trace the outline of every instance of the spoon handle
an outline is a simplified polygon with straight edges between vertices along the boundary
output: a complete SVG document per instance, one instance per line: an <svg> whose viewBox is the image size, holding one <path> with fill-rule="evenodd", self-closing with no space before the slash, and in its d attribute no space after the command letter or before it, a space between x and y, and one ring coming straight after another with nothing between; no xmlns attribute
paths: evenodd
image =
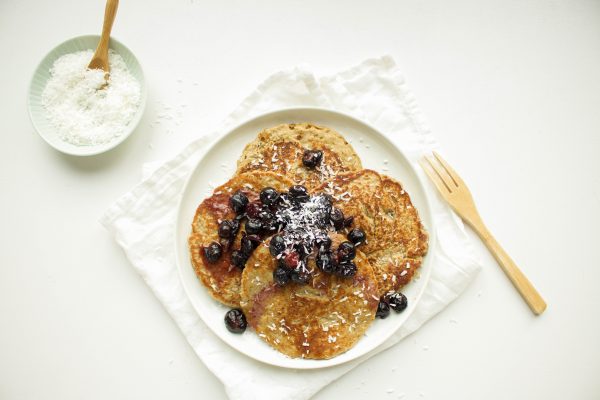
<svg viewBox="0 0 600 400"><path fill-rule="evenodd" d="M108 54L110 34L112 29L113 24L116 14L119 2L119 0L107 0L105 11L102 33L101 37L100 42L97 49L97 54Z"/></svg>

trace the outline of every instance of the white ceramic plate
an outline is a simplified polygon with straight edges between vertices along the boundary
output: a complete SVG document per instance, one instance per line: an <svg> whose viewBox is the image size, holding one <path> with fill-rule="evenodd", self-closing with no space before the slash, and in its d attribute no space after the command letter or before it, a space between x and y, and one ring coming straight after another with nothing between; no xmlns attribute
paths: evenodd
<svg viewBox="0 0 600 400"><path fill-rule="evenodd" d="M136 128L144 112L146 101L147 91L141 66L131 51L125 46L114 38L110 39L109 48L114 50L122 56L131 74L139 81L141 88L141 98L137 113L129 124L127 130L121 135L108 143L88 146L77 146L61 139L53 126L47 118L41 100L42 93L50 76L50 69L55 61L60 57L66 54L90 49L95 50L100 39L99 35L85 35L70 39L60 44L49 52L40 63L33 75L29 90L28 103L29 113L33 126L40 136L51 146L64 153L79 156L92 156L108 151L124 141Z"/></svg>
<svg viewBox="0 0 600 400"><path fill-rule="evenodd" d="M323 109L307 108L297 108L272 112L252 119L238 126L219 139L207 150L190 176L183 193L178 212L175 243L179 273L182 283L193 306L207 326L221 339L238 351L257 360L276 366L298 369L315 369L344 363L364 355L382 343L400 328L415 308L427 284L431 270L430 255L426 256L420 271L420 276L402 290L408 299L408 308L401 314L392 313L386 320L376 319L363 338L347 352L329 360L292 359L276 351L265 343L249 328L244 334L232 334L226 329L223 319L228 308L213 300L195 275L188 253L187 239L191 231L191 225L196 209L203 199L210 195L214 187L226 182L234 173L237 160L246 144L255 138L260 130L283 123L311 122L330 127L342 133L353 146L361 158L364 167L379 171L399 180L407 190L430 236L430 249L434 248L435 232L426 193L414 169L400 150L378 131L364 123L347 115Z"/></svg>

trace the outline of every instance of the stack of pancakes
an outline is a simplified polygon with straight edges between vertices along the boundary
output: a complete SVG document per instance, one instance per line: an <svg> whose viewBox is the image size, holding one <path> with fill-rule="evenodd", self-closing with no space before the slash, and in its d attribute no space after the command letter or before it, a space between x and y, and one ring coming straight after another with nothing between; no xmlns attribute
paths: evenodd
<svg viewBox="0 0 600 400"><path fill-rule="evenodd" d="M249 324L265 342L288 356L315 359L328 359L345 352L355 344L374 320L380 297L387 292L399 290L414 277L428 248L428 237L407 192L394 179L362 167L360 159L350 144L337 131L311 123L281 125L263 130L256 139L247 145L238 161L236 175L201 203L194 217L189 243L191 259L196 273L213 298L226 305L243 309ZM295 184L305 185L311 195L322 192L332 195L336 207L340 208L346 217L354 217L353 226L363 229L367 236L367 242L358 247L356 259L357 273L353 278L344 278L322 272L315 266L313 257L308 259L309 268L313 270L311 281L306 286L293 283L283 286L275 285L272 271L278 266L268 249L269 237L253 252L243 271L231 264L231 250L239 244L242 228L232 248L225 250L217 263L208 263L203 254L204 247L217 240L219 221L234 218L236 214L229 204L229 197L240 189L251 201L256 201L261 190L267 186L283 192ZM319 150L323 152L322 162L312 169L303 166L302 159L305 150ZM330 234L335 249L344 239L345 230Z"/></svg>

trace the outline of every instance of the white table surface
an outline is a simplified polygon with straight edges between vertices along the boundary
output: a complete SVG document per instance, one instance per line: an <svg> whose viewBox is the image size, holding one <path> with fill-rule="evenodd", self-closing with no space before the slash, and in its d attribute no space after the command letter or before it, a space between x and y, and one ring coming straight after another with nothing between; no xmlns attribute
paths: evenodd
<svg viewBox="0 0 600 400"><path fill-rule="evenodd" d="M0 137L0 399L225 399L223 387L198 359L172 321L97 220L107 206L139 180L142 163L172 156L187 142L210 131L250 91L271 72L305 62L321 73L330 73L353 65L368 57L391 54L401 66L446 157L468 182L489 227L548 301L548 310L540 317L533 316L483 246L474 239L484 268L462 297L404 342L368 361L316 395L314 399L422 399L597 399L600 395L599 247L600 201L600 2L555 0L453 1L328 1L121 1L113 33L137 54L145 70L149 87L148 108L137 132L116 150L95 158L75 158L55 152L36 135L27 116L26 95L31 73L44 54L57 44L75 35L100 32L104 1L33 1L1 0L0 5L0 113L3 128ZM180 112L176 120L152 126L165 104Z"/></svg>

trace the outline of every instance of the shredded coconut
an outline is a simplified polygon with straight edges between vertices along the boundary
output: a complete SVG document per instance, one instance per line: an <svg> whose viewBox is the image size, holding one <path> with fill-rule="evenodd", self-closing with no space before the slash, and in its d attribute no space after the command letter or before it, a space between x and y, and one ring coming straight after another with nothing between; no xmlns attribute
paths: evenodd
<svg viewBox="0 0 600 400"><path fill-rule="evenodd" d="M42 94L42 103L49 121L56 129L61 139L78 146L86 146L107 143L122 135L137 112L141 99L141 85L130 73L122 57L114 51L109 50L110 77L105 88L105 71L86 68L94 53L91 49L64 55L56 60L50 70L51 76Z"/></svg>
<svg viewBox="0 0 600 400"><path fill-rule="evenodd" d="M313 196L306 202L295 205L289 200L284 200L283 205L275 214L277 222L281 225L285 225L285 233L284 238L286 247L290 249L296 246L302 245L305 246L305 253L309 253L315 243L323 240L328 237L328 227L321 222L324 215L329 212L328 203L326 197L322 195ZM280 254L276 257L280 258L283 254Z"/></svg>

